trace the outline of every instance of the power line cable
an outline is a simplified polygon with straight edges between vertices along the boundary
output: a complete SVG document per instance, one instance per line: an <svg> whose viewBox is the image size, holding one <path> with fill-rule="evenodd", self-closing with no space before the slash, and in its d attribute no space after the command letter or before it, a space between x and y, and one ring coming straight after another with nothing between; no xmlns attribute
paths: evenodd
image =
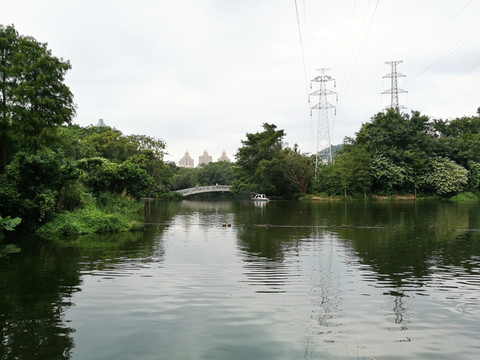
<svg viewBox="0 0 480 360"><path fill-rule="evenodd" d="M447 24L444 28L445 31L455 19L471 4L473 0L471 0L462 7L460 11L457 12Z"/></svg>
<svg viewBox="0 0 480 360"><path fill-rule="evenodd" d="M347 76L347 81L342 84L342 89L340 89L340 99L343 99L343 94L346 93L349 84L349 80L354 70L354 66L352 64L355 57L356 52L355 50L358 49L357 42L359 44L362 32L363 31L358 31L357 38L355 42L355 46L353 46L354 51L352 51L348 61L347 68L348 78ZM367 17L368 11L370 8L371 0L369 0L366 11L365 11L362 22L359 30L363 30ZM351 15L353 19L353 16L355 9L356 2L354 2ZM339 108L341 104L340 102L339 106Z"/></svg>
<svg viewBox="0 0 480 360"><path fill-rule="evenodd" d="M415 80L429 70L435 65L449 57L454 51L457 48L473 33L480 27L480 24L476 26L466 34L458 41L440 56L438 58L425 68L419 73L410 79L407 83L407 85L409 85Z"/></svg>
<svg viewBox="0 0 480 360"><path fill-rule="evenodd" d="M305 87L306 94L307 98L307 104L309 113L310 109L309 84L307 70L307 63L305 57L304 41L303 41L301 28L300 21L299 10L297 0L294 1L297 24L299 40L300 44L304 75ZM305 0L303 0L303 6L304 26L305 38L307 31L307 22L306 11ZM310 141L313 147L314 142L313 119L311 119L309 124L311 137Z"/></svg>
<svg viewBox="0 0 480 360"><path fill-rule="evenodd" d="M294 1L295 7L297 23L299 38L301 50L302 60L303 64L304 76L305 83L307 96L308 96L309 90L308 82L307 69L305 58L303 41L302 38L301 28L300 24L299 13L298 9L297 0Z"/></svg>
<svg viewBox="0 0 480 360"><path fill-rule="evenodd" d="M354 16L356 5L356 0L354 0L351 13L350 15L349 22L345 39L346 40L342 43L344 44L340 53L343 54L345 49L347 45L348 39L350 38L350 34ZM336 110L335 112L332 120L331 131L332 137L335 130L335 126L337 114ZM349 68L354 55L353 51L348 62L347 68ZM368 12L368 8L367 6L367 10L366 14ZM364 20L366 16L367 15L365 15ZM337 101L338 103L338 98Z"/></svg>
<svg viewBox="0 0 480 360"><path fill-rule="evenodd" d="M415 100L411 102L411 104L415 104L419 102L437 92L453 82L467 74L475 69L480 66L480 61L478 61L463 71L459 73L452 79L444 83L440 86L437 87L428 93Z"/></svg>
<svg viewBox="0 0 480 360"><path fill-rule="evenodd" d="M367 29L365 33L359 50L355 59L355 61L351 72L350 73L345 89L342 94L339 101L338 108L340 108L344 98L344 96L347 92L349 85L354 73L361 53L365 44L374 18L379 4L380 0L377 0L376 4L369 22Z"/></svg>
<svg viewBox="0 0 480 360"><path fill-rule="evenodd" d="M433 41L435 39L444 39L440 35L445 32L457 17L470 5L473 0L471 0L463 6L450 20L443 28L441 32L437 32L431 36L427 42L426 43L430 45ZM410 63L414 63L414 59L415 61L420 55L421 54L428 49L430 49L430 46L422 46L423 51L420 51L416 52L414 57L408 60Z"/></svg>

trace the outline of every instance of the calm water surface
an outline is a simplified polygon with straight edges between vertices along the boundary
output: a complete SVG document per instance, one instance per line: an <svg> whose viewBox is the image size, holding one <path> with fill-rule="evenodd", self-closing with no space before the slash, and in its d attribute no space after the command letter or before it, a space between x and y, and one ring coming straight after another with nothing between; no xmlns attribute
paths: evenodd
<svg viewBox="0 0 480 360"><path fill-rule="evenodd" d="M478 359L480 352L480 209L479 203L467 204L417 202L393 203L324 203L272 202L260 205L245 201L191 201L159 203L151 208L147 217L147 232L71 239L7 238L20 244L21 252L4 254L0 258L0 359L116 359L373 359Z"/></svg>

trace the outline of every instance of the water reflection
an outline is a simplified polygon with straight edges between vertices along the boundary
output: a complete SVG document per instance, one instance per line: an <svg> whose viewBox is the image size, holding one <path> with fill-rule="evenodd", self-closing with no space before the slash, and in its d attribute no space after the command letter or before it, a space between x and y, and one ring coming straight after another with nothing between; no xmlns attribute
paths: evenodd
<svg viewBox="0 0 480 360"><path fill-rule="evenodd" d="M426 296L443 304L452 303L450 311L461 314L466 320L452 319L448 321L468 327L468 322L480 320L480 307L477 303L480 274L480 232L471 230L479 228L478 204L418 203L330 203L326 204L278 203L272 202L267 210L253 209L249 212L235 213L236 222L244 224L238 231L238 245L245 260L244 265L249 283L257 285L260 281L267 290L286 293L299 289L291 286L298 274L305 274L290 262L296 257L304 257L305 251L311 256L321 256L319 264L308 269L308 273L315 274L309 281L311 285L311 334L306 343L305 358L313 358L314 348L318 349L320 337L324 343L334 343L342 340L342 333L333 329L345 326L343 320L346 316L351 323L351 311L343 308L345 302L355 303L358 308L363 307L358 298L341 292L346 291L360 291L362 297L373 297L377 288L384 295L385 316L392 324L385 329L393 334L391 341L399 344L412 342L412 318L416 319L416 326L428 316L436 316L445 309L423 309L415 298ZM354 278L373 288L359 290L355 284L345 283L350 278ZM428 336L434 336L429 329L427 338L416 336L416 342L428 343ZM465 354L473 354L478 348L465 346ZM443 352L448 359L449 349L438 346L438 353ZM342 262L347 266L343 270L337 266ZM356 349L355 353L360 354L363 349ZM441 320L432 322L441 326ZM358 316L362 316L356 310L352 312ZM251 272L251 262L256 265ZM278 278L274 273L278 269Z"/></svg>
<svg viewBox="0 0 480 360"><path fill-rule="evenodd" d="M1 359L69 359L74 345L72 335L75 330L63 322L64 308L70 306L70 299L74 292L78 291L81 282L78 276L78 264L65 265L65 259L56 247L39 239L22 247L22 252L0 259L0 333L1 337L0 348Z"/></svg>
<svg viewBox="0 0 480 360"><path fill-rule="evenodd" d="M414 358L455 358L474 359L480 350L478 339L480 268L480 232L479 205L419 202L391 203L340 202L312 203L272 201L260 208L250 201L189 201L152 203L146 218L147 230L141 233L59 240L31 238L21 241L21 252L0 260L0 358L72 359L185 358L208 359L277 359Z"/></svg>
<svg viewBox="0 0 480 360"><path fill-rule="evenodd" d="M472 226L478 226L478 222L470 223L473 218L471 214L478 210L478 206L471 205L461 206L454 204L437 206L429 204L404 204L401 208L393 213L391 208L386 208L382 216L379 228L372 230L356 231L352 229L339 229L338 233L345 239L349 239L355 253L362 259L362 263L370 265L374 272L366 275L368 280L376 282L378 286L388 288L392 287L407 292L419 293L431 275L437 273L438 267L451 266L462 267L468 273L472 268L468 260L477 258L480 254L479 233L465 230Z"/></svg>
<svg viewBox="0 0 480 360"><path fill-rule="evenodd" d="M65 312L73 305L72 297L81 290L84 282L82 275L87 274L107 279L133 274L143 266L148 266L153 262L162 262L165 252L161 242L157 240L164 227L148 227L146 231L108 235L96 235L82 236L63 239L48 239L26 234L11 234L8 241L17 243L21 250L17 253L9 254L0 258L0 356L1 360L14 359L70 359L75 345L74 336L76 331L65 318Z"/></svg>

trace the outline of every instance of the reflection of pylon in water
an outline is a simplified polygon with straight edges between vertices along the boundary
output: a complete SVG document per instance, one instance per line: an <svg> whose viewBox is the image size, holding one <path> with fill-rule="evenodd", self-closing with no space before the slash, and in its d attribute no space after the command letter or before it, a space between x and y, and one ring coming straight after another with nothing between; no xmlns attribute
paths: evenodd
<svg viewBox="0 0 480 360"><path fill-rule="evenodd" d="M315 359L314 352L315 348L318 347L318 333L323 334L320 341L325 342L333 342L335 338L342 331L333 329L342 326L342 298L341 293L342 275L338 272L339 268L335 266L337 254L340 250L337 244L337 238L334 234L316 229L311 237L321 240L313 243L311 250L312 255L311 288L309 292L312 306L308 326L309 334L304 352L304 359Z"/></svg>
<svg viewBox="0 0 480 360"><path fill-rule="evenodd" d="M326 83L330 81L334 81L334 79L325 73L327 69L323 68L318 70L322 73L311 81L320 83L320 89L309 94L311 96L319 96L319 102L310 109L318 110L317 135L316 149L315 174L316 176L319 162L327 163L331 161L332 157L329 128L329 121L328 112L331 108L335 109L334 105L328 103L327 99L328 95L337 95L337 102L338 100L338 96L336 92L326 89Z"/></svg>
<svg viewBox="0 0 480 360"><path fill-rule="evenodd" d="M397 64L404 62L400 60L401 61L391 61L385 63L391 65L391 73L384 76L384 78L391 78L391 86L390 90L387 90L381 93L384 94L391 94L391 104L390 108L394 110L398 113L402 107L399 104L398 93L406 93L408 92L402 89L398 89L398 77L403 77L407 76L397 72Z"/></svg>

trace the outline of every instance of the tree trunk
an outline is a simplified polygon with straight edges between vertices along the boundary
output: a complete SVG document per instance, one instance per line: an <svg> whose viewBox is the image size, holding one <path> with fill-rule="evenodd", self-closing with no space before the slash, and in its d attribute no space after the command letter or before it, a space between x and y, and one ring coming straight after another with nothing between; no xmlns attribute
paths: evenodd
<svg viewBox="0 0 480 360"><path fill-rule="evenodd" d="M0 171L0 173L5 173L6 169L7 161L7 151L6 136L5 131L2 135L1 144L2 157L2 161Z"/></svg>

